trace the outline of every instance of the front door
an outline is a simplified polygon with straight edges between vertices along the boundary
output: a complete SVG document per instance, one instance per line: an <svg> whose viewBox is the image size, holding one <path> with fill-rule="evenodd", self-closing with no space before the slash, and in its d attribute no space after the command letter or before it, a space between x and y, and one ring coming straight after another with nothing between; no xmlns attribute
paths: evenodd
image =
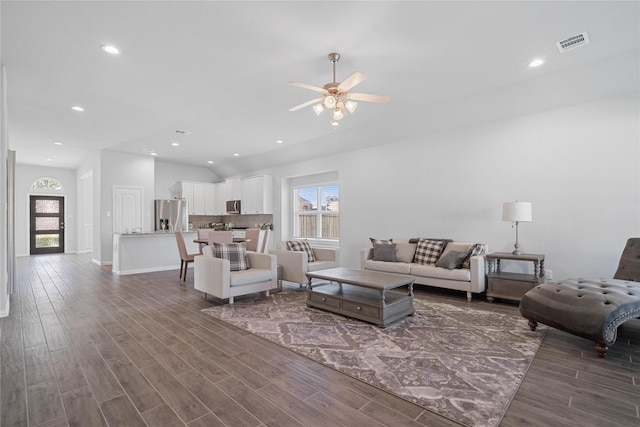
<svg viewBox="0 0 640 427"><path fill-rule="evenodd" d="M64 197L48 196L30 196L30 255L39 254L64 253Z"/></svg>

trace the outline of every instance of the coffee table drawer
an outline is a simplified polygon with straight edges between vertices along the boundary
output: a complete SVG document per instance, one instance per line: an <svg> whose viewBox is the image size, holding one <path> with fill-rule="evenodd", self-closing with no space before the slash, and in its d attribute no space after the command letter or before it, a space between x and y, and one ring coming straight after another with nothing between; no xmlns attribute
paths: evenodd
<svg viewBox="0 0 640 427"><path fill-rule="evenodd" d="M325 294L315 293L313 292L308 295L308 300L325 305L338 308L341 306L341 300L338 298L332 297Z"/></svg>
<svg viewBox="0 0 640 427"><path fill-rule="evenodd" d="M343 300L343 309L347 311L366 316L370 317L379 318L381 317L379 308L369 305L364 304L360 304L351 301Z"/></svg>

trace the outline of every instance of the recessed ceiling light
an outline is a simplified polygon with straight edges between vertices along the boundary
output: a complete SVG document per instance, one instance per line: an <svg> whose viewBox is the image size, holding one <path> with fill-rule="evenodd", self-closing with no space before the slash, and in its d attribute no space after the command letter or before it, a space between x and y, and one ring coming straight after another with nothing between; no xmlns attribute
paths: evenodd
<svg viewBox="0 0 640 427"><path fill-rule="evenodd" d="M158 153L154 152L149 153L153 156L157 156L157 154Z"/></svg>
<svg viewBox="0 0 640 427"><path fill-rule="evenodd" d="M47 158L46 161L51 162L54 160L51 158Z"/></svg>
<svg viewBox="0 0 640 427"><path fill-rule="evenodd" d="M540 66L546 62L542 59L538 59L540 58L536 59L535 59L529 63L529 67L533 67L532 68Z"/></svg>
<svg viewBox="0 0 640 427"><path fill-rule="evenodd" d="M179 146L180 144L177 142L172 142L171 145L175 147Z"/></svg>
<svg viewBox="0 0 640 427"><path fill-rule="evenodd" d="M241 154L237 153L232 154L236 157L241 156L239 155Z"/></svg>
<svg viewBox="0 0 640 427"><path fill-rule="evenodd" d="M116 55L121 53L120 52L118 48L112 45L102 45L101 48L104 51L110 54Z"/></svg>
<svg viewBox="0 0 640 427"><path fill-rule="evenodd" d="M210 160L206 163L211 164L215 163L211 160Z"/></svg>
<svg viewBox="0 0 640 427"><path fill-rule="evenodd" d="M62 146L64 144L61 142L53 142L53 144L58 146Z"/></svg>
<svg viewBox="0 0 640 427"><path fill-rule="evenodd" d="M335 127L339 126L340 124L340 123L336 121L332 121L334 122L331 122L331 125Z"/></svg>
<svg viewBox="0 0 640 427"><path fill-rule="evenodd" d="M276 143L278 144L282 144L283 142L283 140L277 140Z"/></svg>
<svg viewBox="0 0 640 427"><path fill-rule="evenodd" d="M71 109L75 111L82 112L86 110L83 107L79 106L72 106Z"/></svg>

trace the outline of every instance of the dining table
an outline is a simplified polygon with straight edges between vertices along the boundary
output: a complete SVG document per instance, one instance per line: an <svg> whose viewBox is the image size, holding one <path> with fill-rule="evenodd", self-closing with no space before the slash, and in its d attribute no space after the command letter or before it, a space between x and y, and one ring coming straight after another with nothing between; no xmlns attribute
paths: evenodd
<svg viewBox="0 0 640 427"><path fill-rule="evenodd" d="M235 243L249 242L252 240L251 239L236 237L235 236L232 240L234 244ZM208 244L208 239L199 239L197 238L193 240L195 243L202 244Z"/></svg>

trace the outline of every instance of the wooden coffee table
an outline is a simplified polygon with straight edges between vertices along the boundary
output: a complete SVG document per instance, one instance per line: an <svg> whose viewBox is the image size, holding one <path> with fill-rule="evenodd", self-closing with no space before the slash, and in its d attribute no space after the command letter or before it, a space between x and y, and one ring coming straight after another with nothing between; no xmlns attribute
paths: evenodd
<svg viewBox="0 0 640 427"><path fill-rule="evenodd" d="M321 309L372 323L385 328L392 323L414 313L413 296L413 278L403 275L340 267L306 273L309 280L307 287L307 306ZM404 291L392 290L404 286L408 286L408 290ZM324 281L314 285L313 279L319 279Z"/></svg>

